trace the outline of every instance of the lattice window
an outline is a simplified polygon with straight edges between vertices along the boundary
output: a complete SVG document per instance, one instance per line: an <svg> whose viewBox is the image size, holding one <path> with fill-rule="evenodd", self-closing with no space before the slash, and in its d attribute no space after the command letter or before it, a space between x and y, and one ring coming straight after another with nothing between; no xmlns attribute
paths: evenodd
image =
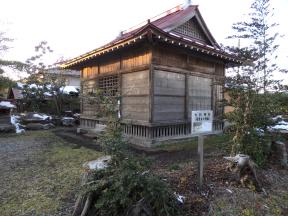
<svg viewBox="0 0 288 216"><path fill-rule="evenodd" d="M202 41L206 41L206 39L201 28L197 22L196 20L192 19L174 29L173 31L182 35L184 35L190 37L195 38Z"/></svg>
<svg viewBox="0 0 288 216"><path fill-rule="evenodd" d="M119 83L119 79L118 75L110 75L112 76L108 76L100 77L98 80L98 86L100 90L102 90L104 95L109 96L116 96L118 91Z"/></svg>

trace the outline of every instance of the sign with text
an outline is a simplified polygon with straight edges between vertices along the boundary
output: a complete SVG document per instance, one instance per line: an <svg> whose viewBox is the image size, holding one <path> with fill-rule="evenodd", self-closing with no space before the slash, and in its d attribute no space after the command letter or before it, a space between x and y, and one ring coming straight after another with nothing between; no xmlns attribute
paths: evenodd
<svg viewBox="0 0 288 216"><path fill-rule="evenodd" d="M197 111L192 111L191 120L191 133L194 134L207 133L212 132L213 128L213 111L211 110L201 110Z"/></svg>

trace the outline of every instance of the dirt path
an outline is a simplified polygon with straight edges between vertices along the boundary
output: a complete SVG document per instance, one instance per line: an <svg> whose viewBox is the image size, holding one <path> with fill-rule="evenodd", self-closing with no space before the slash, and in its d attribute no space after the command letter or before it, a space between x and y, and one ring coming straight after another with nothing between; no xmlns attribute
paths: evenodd
<svg viewBox="0 0 288 216"><path fill-rule="evenodd" d="M62 127L64 128L57 128L53 130L54 134L59 137L63 139L67 142L67 144L71 143L77 145L78 148L83 147L96 150L96 151L100 151L101 150L99 145L97 143L96 145L96 140L92 139L92 138L77 134L76 132L76 128L67 128Z"/></svg>

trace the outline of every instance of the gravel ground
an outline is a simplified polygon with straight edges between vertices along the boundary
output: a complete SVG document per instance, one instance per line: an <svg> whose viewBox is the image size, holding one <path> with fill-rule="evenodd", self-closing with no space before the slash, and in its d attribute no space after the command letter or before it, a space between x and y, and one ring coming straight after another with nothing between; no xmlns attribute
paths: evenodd
<svg viewBox="0 0 288 216"><path fill-rule="evenodd" d="M40 137L30 136L28 134L24 135L17 135L13 134L5 135L1 134L0 141L0 186L1 184L0 193L0 203L4 203L8 202L14 194L13 191L17 185L17 183L20 183L19 175L24 177L25 174L21 175L21 170L25 170L25 168L33 164L35 155L40 152L47 147L50 141L49 139L41 139Z"/></svg>
<svg viewBox="0 0 288 216"><path fill-rule="evenodd" d="M44 139L37 137L25 135L19 136L10 136L0 137L0 171L1 173L0 178L0 182L3 182L2 178L12 170L16 167L23 165L31 160L32 157L40 151L47 147L47 146L51 140Z"/></svg>
<svg viewBox="0 0 288 216"><path fill-rule="evenodd" d="M49 215L71 215L76 198L79 191L79 182L82 170L82 164L87 161L96 159L102 154L93 149L89 149L66 141L59 137L55 136L54 131L31 131L21 135L11 134L7 135L1 134L0 141L0 216L8 216Z"/></svg>

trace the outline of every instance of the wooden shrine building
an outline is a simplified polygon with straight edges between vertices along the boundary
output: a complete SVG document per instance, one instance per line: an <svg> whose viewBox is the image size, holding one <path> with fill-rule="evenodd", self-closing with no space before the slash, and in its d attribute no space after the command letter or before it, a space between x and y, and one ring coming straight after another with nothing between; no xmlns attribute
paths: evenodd
<svg viewBox="0 0 288 216"><path fill-rule="evenodd" d="M225 66L241 64L240 60L222 50L209 31L196 5L189 5L185 7L178 6L140 25L121 33L115 40L99 48L63 63L62 68L81 70L81 128L94 128L102 122L96 117L97 107L89 102L89 92L94 92L97 88L121 94L120 110L125 136L134 144L149 147L161 142L173 139L182 139L191 136L191 110L214 110L214 128L215 132L223 131L221 117L224 109L218 104L223 98L223 79L225 75Z"/></svg>

